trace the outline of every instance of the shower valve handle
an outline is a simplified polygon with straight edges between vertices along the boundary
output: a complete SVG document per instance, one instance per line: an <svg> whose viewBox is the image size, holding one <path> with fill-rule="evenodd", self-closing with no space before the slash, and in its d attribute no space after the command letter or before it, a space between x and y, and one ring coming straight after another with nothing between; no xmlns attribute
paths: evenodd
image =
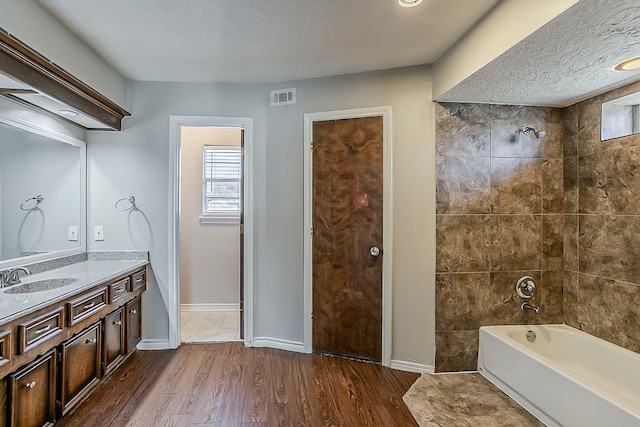
<svg viewBox="0 0 640 427"><path fill-rule="evenodd" d="M526 299L534 298L535 290L536 286L533 278L529 276L522 276L518 281L516 285L516 292L521 298Z"/></svg>

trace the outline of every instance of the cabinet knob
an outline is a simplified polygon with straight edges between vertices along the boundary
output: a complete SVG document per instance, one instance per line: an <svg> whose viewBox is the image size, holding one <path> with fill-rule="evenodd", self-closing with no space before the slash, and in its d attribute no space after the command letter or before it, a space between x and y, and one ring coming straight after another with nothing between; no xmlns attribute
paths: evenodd
<svg viewBox="0 0 640 427"><path fill-rule="evenodd" d="M136 314L137 312L137 310L133 309L134 310L130 310L131 315L132 314Z"/></svg>
<svg viewBox="0 0 640 427"><path fill-rule="evenodd" d="M86 340L86 344L95 344L97 341L97 339L93 338L95 339L88 339Z"/></svg>
<svg viewBox="0 0 640 427"><path fill-rule="evenodd" d="M114 321L113 324L113 325L117 325L118 326L122 325L122 323L119 319L118 321Z"/></svg>
<svg viewBox="0 0 640 427"><path fill-rule="evenodd" d="M36 381L32 381L32 382L26 384L26 387L30 389L33 389L36 385Z"/></svg>

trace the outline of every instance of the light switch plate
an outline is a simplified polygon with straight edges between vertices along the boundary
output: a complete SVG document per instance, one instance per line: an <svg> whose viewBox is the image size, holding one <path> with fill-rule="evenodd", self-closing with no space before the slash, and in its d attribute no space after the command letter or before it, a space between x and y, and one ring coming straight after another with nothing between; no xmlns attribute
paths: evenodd
<svg viewBox="0 0 640 427"><path fill-rule="evenodd" d="M71 241L78 241L78 226L69 226L68 229L68 240Z"/></svg>
<svg viewBox="0 0 640 427"><path fill-rule="evenodd" d="M103 241L104 239L104 233L103 226L94 226L94 240L97 241Z"/></svg>

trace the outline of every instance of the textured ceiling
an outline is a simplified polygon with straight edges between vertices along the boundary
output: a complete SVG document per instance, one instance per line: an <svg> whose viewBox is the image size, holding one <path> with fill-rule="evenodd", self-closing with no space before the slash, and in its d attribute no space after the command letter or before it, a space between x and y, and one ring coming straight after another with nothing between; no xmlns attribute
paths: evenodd
<svg viewBox="0 0 640 427"><path fill-rule="evenodd" d="M463 35L500 0L427 0L415 8L401 8L396 0L91 0L37 0L128 79L156 81L268 83L386 69L433 62Z"/></svg>
<svg viewBox="0 0 640 427"><path fill-rule="evenodd" d="M640 79L640 71L630 72L613 72L610 67L621 60L640 54L640 0L582 0L499 57L441 96L437 101L567 106L600 92Z"/></svg>

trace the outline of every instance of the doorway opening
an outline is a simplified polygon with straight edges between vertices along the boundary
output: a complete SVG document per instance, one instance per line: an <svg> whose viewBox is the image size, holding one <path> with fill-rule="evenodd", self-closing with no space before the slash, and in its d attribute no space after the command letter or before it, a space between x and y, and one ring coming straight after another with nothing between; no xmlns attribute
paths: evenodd
<svg viewBox="0 0 640 427"><path fill-rule="evenodd" d="M196 126L182 126L180 136L181 141L180 214L180 276L181 342L215 342L240 340L240 301L242 177L242 154L244 130L240 127Z"/></svg>
<svg viewBox="0 0 640 427"><path fill-rule="evenodd" d="M304 269L305 321L304 338L306 351L381 362L385 366L390 366L391 346L392 207L392 150L391 107L370 108L305 114L305 170L304 203L305 216Z"/></svg>
<svg viewBox="0 0 640 427"><path fill-rule="evenodd" d="M171 116L172 191L169 276L172 282L168 299L170 347L175 348L182 342L207 342L244 340L249 346L252 335L252 234L251 135L252 119L246 118Z"/></svg>

